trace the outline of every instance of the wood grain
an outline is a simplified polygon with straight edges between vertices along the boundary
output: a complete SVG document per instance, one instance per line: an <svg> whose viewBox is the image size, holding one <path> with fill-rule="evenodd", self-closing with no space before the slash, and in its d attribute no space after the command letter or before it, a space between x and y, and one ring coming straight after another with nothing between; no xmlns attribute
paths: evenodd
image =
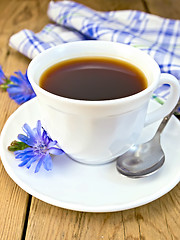
<svg viewBox="0 0 180 240"><path fill-rule="evenodd" d="M29 195L22 190L13 182L7 174L1 162L0 163L0 239L5 240L18 240L22 239L31 240L112 240L180 240L180 220L179 216L180 208L180 183L169 193L157 200L144 206L124 211L112 213L87 213L68 210L49 205L33 197L31 202L29 202ZM0 0L0 7L1 11L0 20L0 65L2 65L4 70L7 75L11 75L14 71L20 70L25 73L30 60L8 46L8 39L14 33L24 28L30 29L36 32L40 30L49 20L46 13L49 0ZM178 0L110 0L76 0L79 2L100 11L127 9L133 9L150 12L165 17L180 18L180 8ZM5 92L0 92L0 130L2 130L6 120L19 106L11 100Z"/></svg>
<svg viewBox="0 0 180 240"><path fill-rule="evenodd" d="M26 239L57 239L61 240L75 239L82 239L86 240L93 239L123 239L124 232L123 227L122 220L122 216L121 212L117 213L105 213L101 214L95 213L86 213L67 210L55 207L45 203L33 198L29 218ZM114 229L114 231L111 230Z"/></svg>
<svg viewBox="0 0 180 240"><path fill-rule="evenodd" d="M0 63L3 67L3 69L7 76L9 76L18 70L25 72L28 64L30 60L13 50L8 46L9 37L14 33L26 27L31 28L35 31L39 31L43 25L47 23L48 19L46 15L46 11L48 3L48 1L14 1L0 1L1 16L0 19ZM22 190L11 180L5 171L0 161L0 188L1 192L0 197L0 239L5 240L13 239L18 240L23 238L24 228L28 205L29 195ZM7 119L18 107L18 106L14 101L10 100L6 92L0 92L0 129L1 131Z"/></svg>
<svg viewBox="0 0 180 240"><path fill-rule="evenodd" d="M88 239L119 240L123 239L130 240L151 240L155 239L162 240L179 239L180 229L180 221L178 217L180 209L180 195L176 196L177 190L179 194L179 185L165 196L151 203L141 207L120 212L110 213L87 213L72 211L55 207L45 203L33 197L29 218L26 239L56 239L60 240L77 239L90 240Z"/></svg>
<svg viewBox="0 0 180 240"><path fill-rule="evenodd" d="M126 1L122 0L96 0L98 1L94 0L76 0L76 2L80 3L99 11L109 11L121 9L122 10L132 9L135 10L145 10L143 2L140 0L130 0Z"/></svg>
<svg viewBox="0 0 180 240"><path fill-rule="evenodd" d="M0 198L0 239L4 240L5 239L21 239L23 231L25 218L26 216L26 212L28 200L28 195L21 189L10 179L2 166L2 164L0 164L0 187L1 191Z"/></svg>
<svg viewBox="0 0 180 240"><path fill-rule="evenodd" d="M175 19L180 19L180 4L179 0L145 0L149 10L152 13L163 17Z"/></svg>

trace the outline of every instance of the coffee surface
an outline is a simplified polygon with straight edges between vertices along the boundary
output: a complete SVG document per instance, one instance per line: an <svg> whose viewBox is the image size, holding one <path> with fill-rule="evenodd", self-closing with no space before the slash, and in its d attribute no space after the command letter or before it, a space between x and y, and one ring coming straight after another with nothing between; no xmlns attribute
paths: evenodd
<svg viewBox="0 0 180 240"><path fill-rule="evenodd" d="M56 64L48 68L42 75L40 79L39 86L51 93L64 97L73 99L84 100L96 101L103 100L109 100L121 98L129 96L137 93L143 90L147 87L147 81L143 73L138 68L131 64L121 60L117 59L101 57L82 57L63 61Z"/></svg>

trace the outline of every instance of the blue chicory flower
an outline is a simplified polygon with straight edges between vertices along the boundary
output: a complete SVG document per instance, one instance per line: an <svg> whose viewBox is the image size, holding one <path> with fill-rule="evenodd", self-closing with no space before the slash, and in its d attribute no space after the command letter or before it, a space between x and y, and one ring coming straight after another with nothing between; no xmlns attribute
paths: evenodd
<svg viewBox="0 0 180 240"><path fill-rule="evenodd" d="M39 171L42 164L43 164L44 168L48 171L52 169L52 155L59 155L63 153L64 153L64 151L58 147L54 147L57 145L57 141L53 141L48 135L44 128L42 128L40 120L39 121L38 119L36 128L32 129L30 127L27 123L24 124L23 129L23 130L26 134L27 135L20 134L18 135L18 139L22 142L23 142L29 146L23 150L19 150L14 152L15 156L16 159L20 159L22 161L19 165L20 167L25 166L29 169L30 168L32 163L37 162L36 168L35 169L35 173Z"/></svg>
<svg viewBox="0 0 180 240"><path fill-rule="evenodd" d="M12 75L11 77L10 75L10 82L11 82L8 86L7 90L9 95L11 99L13 99L16 103L21 104L35 97L36 95L31 85L27 76L27 72L24 74L21 73L21 71L17 71L19 72L15 72L16 76Z"/></svg>

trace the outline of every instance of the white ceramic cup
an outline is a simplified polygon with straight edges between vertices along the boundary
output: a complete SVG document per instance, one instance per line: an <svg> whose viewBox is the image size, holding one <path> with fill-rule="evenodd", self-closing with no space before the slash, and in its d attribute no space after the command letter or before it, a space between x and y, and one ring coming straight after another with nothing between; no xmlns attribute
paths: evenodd
<svg viewBox="0 0 180 240"><path fill-rule="evenodd" d="M180 93L179 84L176 78L169 74L161 74L158 64L150 56L139 50L130 46L114 42L90 40L91 41L81 41L63 44L47 50L40 54L32 60L28 68L28 77L37 96L42 114L42 122L50 135L55 140L57 140L62 149L72 158L80 162L90 164L103 164L111 161L128 150L136 142L142 131L145 125L150 124L166 116L175 106L179 98ZM49 67L61 61L82 56L104 56L124 60L136 66L144 72L148 82L148 87L144 90L131 96L115 100L95 101L75 100L62 97L53 94L46 91L39 86L39 79L43 72ZM170 94L167 101L154 112L147 114L147 108L153 92L158 86L163 84L167 84L171 85Z"/></svg>

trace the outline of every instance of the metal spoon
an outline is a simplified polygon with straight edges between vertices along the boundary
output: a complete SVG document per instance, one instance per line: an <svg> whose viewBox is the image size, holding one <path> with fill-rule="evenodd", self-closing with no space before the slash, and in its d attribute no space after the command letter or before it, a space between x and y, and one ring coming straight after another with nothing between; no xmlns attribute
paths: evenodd
<svg viewBox="0 0 180 240"><path fill-rule="evenodd" d="M155 172L163 165L165 160L165 156L160 143L160 135L171 117L176 111L180 104L180 99L178 103L172 112L164 118L159 127L154 137L149 141L142 144L133 145L127 152L119 157L118 157L116 165L118 171L122 174L129 177L134 178L140 178L145 176L150 175Z"/></svg>

